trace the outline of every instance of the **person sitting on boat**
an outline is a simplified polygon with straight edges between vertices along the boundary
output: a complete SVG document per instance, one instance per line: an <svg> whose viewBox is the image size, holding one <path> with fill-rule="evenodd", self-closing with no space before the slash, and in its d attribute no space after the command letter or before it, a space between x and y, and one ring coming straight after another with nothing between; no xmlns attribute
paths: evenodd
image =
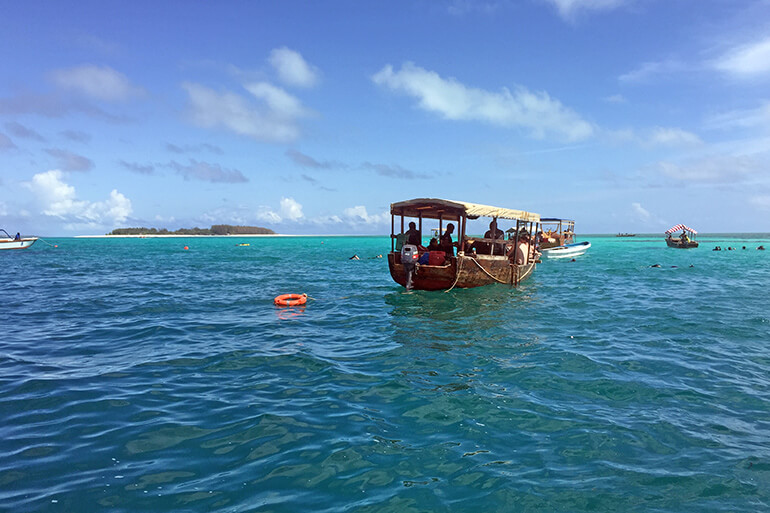
<svg viewBox="0 0 770 513"><path fill-rule="evenodd" d="M686 232L687 231L683 231L681 237L680 236L680 241L683 243L689 243L689 238Z"/></svg>
<svg viewBox="0 0 770 513"><path fill-rule="evenodd" d="M514 258L514 263L518 265L524 265L529 263L530 253L530 238L527 232L520 235L518 245L511 249L509 253L509 259L513 254Z"/></svg>
<svg viewBox="0 0 770 513"><path fill-rule="evenodd" d="M490 222L489 227L490 229L485 233L484 238L493 239L502 239L504 235L503 231L497 227L497 221L498 220L494 219Z"/></svg>
<svg viewBox="0 0 770 513"><path fill-rule="evenodd" d="M417 230L415 222L409 222L409 229L406 233L406 244L418 246L422 246L422 241L420 232Z"/></svg>
<svg viewBox="0 0 770 513"><path fill-rule="evenodd" d="M485 232L484 237L486 239L503 239L505 233L497 227L497 220L493 219L489 225L489 230ZM497 250L499 248L498 244L491 244L487 242L482 243L477 243L476 245L478 253L490 254L493 247ZM503 253L499 251L495 252L499 254Z"/></svg>
<svg viewBox="0 0 770 513"><path fill-rule="evenodd" d="M438 241L435 237L433 239L432 237L428 246L428 251L439 251L442 249L441 248Z"/></svg>
<svg viewBox="0 0 770 513"><path fill-rule="evenodd" d="M15 236L14 240L16 241L20 241L21 239L20 233L18 231L17 234Z"/></svg>
<svg viewBox="0 0 770 513"><path fill-rule="evenodd" d="M454 250L452 238L452 234L454 230L454 225L451 223L449 223L445 232L441 237L440 244L439 243L440 250L445 252L447 256L453 256Z"/></svg>

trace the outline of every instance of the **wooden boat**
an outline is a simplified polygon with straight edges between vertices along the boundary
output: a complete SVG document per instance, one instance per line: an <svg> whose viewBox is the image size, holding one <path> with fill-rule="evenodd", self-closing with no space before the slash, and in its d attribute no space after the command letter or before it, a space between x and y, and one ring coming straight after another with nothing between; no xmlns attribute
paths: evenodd
<svg viewBox="0 0 770 513"><path fill-rule="evenodd" d="M393 280L403 286L420 290L450 290L454 288L469 288L498 283L515 286L531 276L539 260L534 244L525 244L529 235L539 230L540 217L536 213L451 200L428 198L419 198L391 204L391 251L388 255L389 268ZM423 220L438 220L439 232L443 233L444 223L453 222L459 226L456 243L457 255L443 251L429 251L421 246L417 247L403 244L405 236L405 218L414 218L419 224L419 234L423 233ZM496 238L471 237L466 233L467 221L480 217L510 220L515 222L516 232L512 239ZM412 248L423 257L428 253L428 264L415 264L401 257ZM513 249L521 245L520 263L515 262ZM400 217L400 232L396 232L396 216Z"/></svg>
<svg viewBox="0 0 770 513"><path fill-rule="evenodd" d="M699 244L695 239L698 232L683 224L677 224L665 232L666 236L666 243L668 247L683 249L693 248L697 248ZM682 232L679 237L672 237L673 233L681 230Z"/></svg>
<svg viewBox="0 0 770 513"><path fill-rule="evenodd" d="M540 248L543 249L565 246L574 242L575 235L574 230L575 224L574 220L554 218L541 218L542 232L542 239L540 242Z"/></svg>
<svg viewBox="0 0 770 513"><path fill-rule="evenodd" d="M29 247L35 243L38 239L37 237L20 237L17 233L17 237L13 237L9 234L5 230L0 228L0 230L7 235L7 238L0 238L0 250L9 249L25 249Z"/></svg>
<svg viewBox="0 0 770 513"><path fill-rule="evenodd" d="M539 248L544 258L570 258L582 255L591 247L590 242L585 242L575 243L575 221L570 219L550 218L541 218L542 232L538 234L539 242Z"/></svg>
<svg viewBox="0 0 770 513"><path fill-rule="evenodd" d="M586 241L570 244L554 247L541 249L543 258L553 259L556 258L571 258L582 255L591 247L591 243Z"/></svg>

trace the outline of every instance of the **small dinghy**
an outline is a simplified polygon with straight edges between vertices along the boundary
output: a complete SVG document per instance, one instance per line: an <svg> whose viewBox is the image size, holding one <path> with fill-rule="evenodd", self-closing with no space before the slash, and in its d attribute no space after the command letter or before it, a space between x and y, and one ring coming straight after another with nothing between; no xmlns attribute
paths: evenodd
<svg viewBox="0 0 770 513"><path fill-rule="evenodd" d="M585 241L583 242L569 244L548 248L541 249L542 254L542 258L572 258L584 254L591 246L590 242Z"/></svg>

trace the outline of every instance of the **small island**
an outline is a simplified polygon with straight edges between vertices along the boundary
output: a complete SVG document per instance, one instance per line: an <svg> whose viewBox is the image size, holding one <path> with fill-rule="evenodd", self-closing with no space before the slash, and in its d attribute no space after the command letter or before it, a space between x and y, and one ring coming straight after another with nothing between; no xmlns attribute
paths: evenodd
<svg viewBox="0 0 770 513"><path fill-rule="evenodd" d="M249 226L237 226L220 224L222 225L213 225L209 228L182 228L174 231L170 231L165 228L158 229L142 227L118 228L111 231L107 236L203 236L207 235L216 236L239 235L276 235L276 232L268 228Z"/></svg>

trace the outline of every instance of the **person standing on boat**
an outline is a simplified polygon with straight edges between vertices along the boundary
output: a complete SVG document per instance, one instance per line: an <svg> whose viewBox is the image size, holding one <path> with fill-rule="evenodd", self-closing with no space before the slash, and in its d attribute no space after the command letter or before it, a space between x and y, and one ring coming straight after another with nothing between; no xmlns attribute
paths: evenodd
<svg viewBox="0 0 770 513"><path fill-rule="evenodd" d="M409 229L406 233L406 244L417 246L422 246L421 233L417 230L415 222L409 222Z"/></svg>
<svg viewBox="0 0 770 513"><path fill-rule="evenodd" d="M454 252L453 243L451 234L453 233L454 229L454 225L451 223L449 223L445 232L440 239L440 250L444 251L448 256L453 256Z"/></svg>

